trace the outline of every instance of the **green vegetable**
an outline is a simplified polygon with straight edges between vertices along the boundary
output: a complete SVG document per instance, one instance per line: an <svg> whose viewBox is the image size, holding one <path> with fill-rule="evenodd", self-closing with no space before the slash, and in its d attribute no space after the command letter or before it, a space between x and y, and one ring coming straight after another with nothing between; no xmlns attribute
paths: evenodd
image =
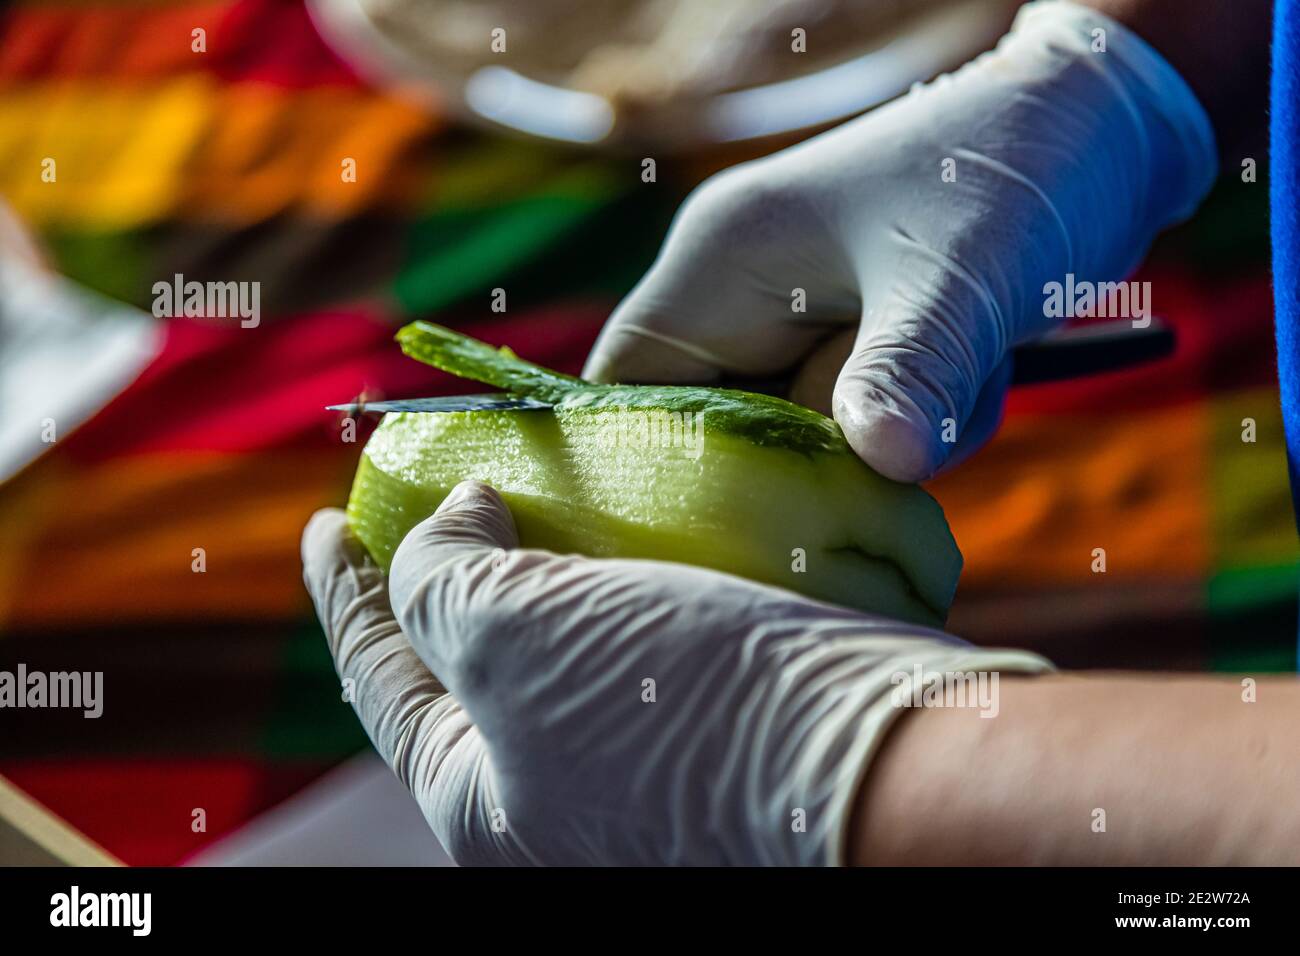
<svg viewBox="0 0 1300 956"><path fill-rule="evenodd" d="M832 602L917 623L942 624L956 587L962 560L939 506L924 490L880 477L856 457L831 418L774 397L721 388L601 385L554 372L441 326L416 321L396 336L406 354L454 374L549 403L552 409L388 414L371 437L362 457L348 506L350 525L378 563L386 569L406 532L433 511L458 481L473 478L494 486L511 507L523 546L594 556L661 559L714 568Z"/></svg>

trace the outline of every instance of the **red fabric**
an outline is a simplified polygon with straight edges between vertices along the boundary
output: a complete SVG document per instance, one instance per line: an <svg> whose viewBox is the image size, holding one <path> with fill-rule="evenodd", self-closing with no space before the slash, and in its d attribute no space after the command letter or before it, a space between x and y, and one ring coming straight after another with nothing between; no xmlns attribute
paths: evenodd
<svg viewBox="0 0 1300 956"><path fill-rule="evenodd" d="M316 88L333 85L357 86L362 82L352 69L326 46L315 29L305 5L294 0L237 0L221 23L214 42L209 48L213 56L211 68L225 81L257 81L295 89Z"/></svg>
<svg viewBox="0 0 1300 956"><path fill-rule="evenodd" d="M134 81L207 69L227 82L261 82L294 89L361 85L358 75L325 44L317 32L304 3L291 0L200 0L185 4L116 3L106 6L87 6L77 3L43 7L27 5L0 15L0 81L42 81L51 77L110 78ZM195 52L193 30L205 30L204 50Z"/></svg>
<svg viewBox="0 0 1300 956"><path fill-rule="evenodd" d="M108 852L134 865L170 865L288 797L327 770L329 764L308 763L292 765L251 760L128 760L107 758L6 764L5 775L38 802L57 809L60 816L83 833L92 834ZM194 832L194 810L201 809L206 813L206 832Z"/></svg>
<svg viewBox="0 0 1300 956"><path fill-rule="evenodd" d="M210 51L215 30L230 4L210 1L181 4L119 3L101 7L72 3L37 7L24 5L0 16L0 82L40 82L52 77L111 77L135 81L193 70L201 57L211 56L192 51L192 30L207 30Z"/></svg>
<svg viewBox="0 0 1300 956"><path fill-rule="evenodd" d="M485 390L405 357L393 341L396 326L373 311L354 310L311 314L262 324L252 330L180 319L169 321L162 351L140 377L94 418L64 441L62 450L73 462L94 463L133 454L162 451L244 452L338 445L337 423L323 412L326 405L347 402L365 391L370 398L451 394ZM471 322L457 324L495 344L510 342L516 350L544 364L552 361L571 373L589 349L605 315L605 308L586 305L533 311L520 316L501 317L480 328Z"/></svg>
<svg viewBox="0 0 1300 956"><path fill-rule="evenodd" d="M1011 390L1007 406L1008 413L1066 414L1085 409L1092 413L1148 412L1152 409L1199 401L1208 393L1274 385L1276 378L1272 331L1272 293L1267 275L1255 274L1232 281L1218 275L1203 282L1186 272L1148 269L1134 277L1140 281L1151 281L1155 295L1152 314L1167 321L1177 334L1175 354L1158 362L1142 364L1130 370Z"/></svg>

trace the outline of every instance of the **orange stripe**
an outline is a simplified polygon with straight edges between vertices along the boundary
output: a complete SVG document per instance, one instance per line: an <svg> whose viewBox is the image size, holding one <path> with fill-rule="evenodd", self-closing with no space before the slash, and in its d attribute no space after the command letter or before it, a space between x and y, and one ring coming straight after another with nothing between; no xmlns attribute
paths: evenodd
<svg viewBox="0 0 1300 956"><path fill-rule="evenodd" d="M932 483L931 490L943 505L967 561L961 589L1004 589L1066 583L1203 578L1210 567L1209 410L1203 405L1188 404L1150 411L1140 418L1070 416L1010 417L995 440L970 461ZM1093 573L1094 549L1105 549L1106 574Z"/></svg>
<svg viewBox="0 0 1300 956"><path fill-rule="evenodd" d="M0 541L10 563L0 568L0 620L6 628L64 627L167 620L283 619L308 613L299 564L298 543L302 527L315 508L344 501L354 463L350 454L331 452L278 452L273 455L163 454L116 459L98 467L74 469L51 457L12 481L0 499L0 528L23 527L22 540L8 530ZM197 574L192 568L195 548L203 549L206 571Z"/></svg>
<svg viewBox="0 0 1300 956"><path fill-rule="evenodd" d="M427 148L437 130L437 120L406 102L348 88L323 88L286 93L280 89L250 84L234 84L214 96L214 113L200 151L194 157L180 199L181 219L188 208L239 221L254 221L300 206L329 218L365 211L409 213L427 185L433 160ZM344 160L355 166L355 181L344 181Z"/></svg>

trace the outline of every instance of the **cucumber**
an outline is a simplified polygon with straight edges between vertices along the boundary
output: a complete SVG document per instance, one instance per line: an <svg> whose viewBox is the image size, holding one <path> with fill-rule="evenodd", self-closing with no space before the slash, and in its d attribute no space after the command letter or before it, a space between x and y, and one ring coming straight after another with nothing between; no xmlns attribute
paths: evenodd
<svg viewBox="0 0 1300 956"><path fill-rule="evenodd" d="M387 569L402 538L463 479L478 479L496 488L511 508L523 546L591 556L659 559L717 569L846 606L920 624L942 625L955 592L962 560L939 505L919 486L896 483L875 473L854 454L833 419L775 397L722 388L600 385L552 371L441 326L418 321L402 329L396 337L407 355L454 374L548 403L549 409L387 414L371 436L360 460L347 510L351 527L378 564Z"/></svg>

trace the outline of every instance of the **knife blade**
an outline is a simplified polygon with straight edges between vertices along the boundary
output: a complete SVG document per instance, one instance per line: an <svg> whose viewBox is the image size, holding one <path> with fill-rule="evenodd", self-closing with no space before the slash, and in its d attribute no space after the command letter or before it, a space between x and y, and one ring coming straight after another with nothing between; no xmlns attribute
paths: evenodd
<svg viewBox="0 0 1300 956"><path fill-rule="evenodd" d="M1092 323L1061 329L1039 339L1013 348L1012 385L1022 385L1057 381L1124 369L1171 354L1175 344L1174 331L1158 319L1152 319L1146 328L1134 328L1130 319ZM551 407L548 403L507 393L485 393L367 402L363 400L327 406L327 410L348 412L352 414L400 412L438 413L471 411L544 409ZM784 395L789 385L788 380L773 378L730 378L717 385L776 395Z"/></svg>
<svg viewBox="0 0 1300 956"><path fill-rule="evenodd" d="M410 412L440 413L470 411L529 409L543 409L551 407L548 403L525 397L516 396L505 393L477 394L389 400L369 402L363 400L327 406L327 410L349 412L354 415L366 413Z"/></svg>

